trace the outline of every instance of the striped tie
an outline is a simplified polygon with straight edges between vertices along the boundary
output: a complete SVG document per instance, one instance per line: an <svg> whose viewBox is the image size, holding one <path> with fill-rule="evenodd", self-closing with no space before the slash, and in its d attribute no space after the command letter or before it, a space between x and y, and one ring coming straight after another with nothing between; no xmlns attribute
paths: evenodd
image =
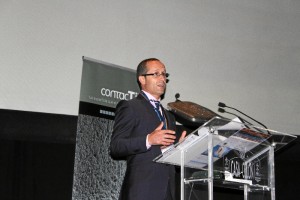
<svg viewBox="0 0 300 200"><path fill-rule="evenodd" d="M154 108L160 120L160 121L164 123L163 128L164 129L166 129L166 126L165 119L162 115L160 111L160 107L161 105L159 101L153 100L149 100L155 103L155 107Z"/></svg>

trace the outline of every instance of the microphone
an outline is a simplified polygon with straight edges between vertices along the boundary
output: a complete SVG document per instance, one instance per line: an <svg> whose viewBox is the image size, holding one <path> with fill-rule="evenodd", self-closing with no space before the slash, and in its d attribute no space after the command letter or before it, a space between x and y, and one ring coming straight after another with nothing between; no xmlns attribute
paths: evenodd
<svg viewBox="0 0 300 200"><path fill-rule="evenodd" d="M225 110L221 108L226 108L224 107L226 107L234 110L245 116L259 124L265 128L268 129L265 125L258 121L248 115L237 109L226 105L225 103L219 102L218 106L220 107L222 107L218 109L220 110L221 109L221 111L218 112L220 112L224 111L225 113ZM230 113L228 114L232 114L234 113Z"/></svg>
<svg viewBox="0 0 300 200"><path fill-rule="evenodd" d="M179 99L180 95L181 94L177 93L175 95L176 101L181 101Z"/></svg>
<svg viewBox="0 0 300 200"><path fill-rule="evenodd" d="M225 109L221 108L220 109L219 107L218 112L223 113L227 113L235 116L241 120L241 122L245 123L245 122L249 124L249 125L253 125L253 124L246 120L237 115L237 114L225 111Z"/></svg>

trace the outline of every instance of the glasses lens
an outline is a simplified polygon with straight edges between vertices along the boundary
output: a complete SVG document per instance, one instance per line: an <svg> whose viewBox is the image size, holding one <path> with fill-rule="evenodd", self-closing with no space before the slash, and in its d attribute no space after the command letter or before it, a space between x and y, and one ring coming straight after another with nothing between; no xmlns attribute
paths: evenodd
<svg viewBox="0 0 300 200"><path fill-rule="evenodd" d="M164 76L162 77L166 78L170 75L167 73L163 73L165 72L159 73L157 72L153 74L155 78L159 77L160 76Z"/></svg>

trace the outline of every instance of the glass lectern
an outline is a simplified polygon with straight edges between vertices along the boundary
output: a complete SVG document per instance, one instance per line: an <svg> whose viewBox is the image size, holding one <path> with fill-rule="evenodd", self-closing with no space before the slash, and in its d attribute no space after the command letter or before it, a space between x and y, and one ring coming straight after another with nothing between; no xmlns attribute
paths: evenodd
<svg viewBox="0 0 300 200"><path fill-rule="evenodd" d="M275 182L274 159L274 152L286 145L295 139L297 136L277 132L275 131L254 126L248 123L244 123L238 118L231 120L218 117L214 117L187 136L183 141L171 147L153 161L180 166L181 196L181 200L191 199L199 199L193 188L197 185L201 185L206 191L207 199L213 200L214 196L213 193L214 187L219 187L244 190L244 200L257 199L257 194L262 194L264 199L268 199L275 200Z"/></svg>

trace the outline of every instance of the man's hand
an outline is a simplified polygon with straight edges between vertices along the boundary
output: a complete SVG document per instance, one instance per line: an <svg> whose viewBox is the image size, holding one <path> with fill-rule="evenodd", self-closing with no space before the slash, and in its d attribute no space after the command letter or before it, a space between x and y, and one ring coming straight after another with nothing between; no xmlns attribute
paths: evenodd
<svg viewBox="0 0 300 200"><path fill-rule="evenodd" d="M179 139L179 143L180 142L186 137L186 131L183 131Z"/></svg>
<svg viewBox="0 0 300 200"><path fill-rule="evenodd" d="M157 145L168 146L174 143L174 142L176 138L175 131L171 130L162 130L163 126L163 122L161 122L157 128L151 133L148 136L148 141L150 145Z"/></svg>

